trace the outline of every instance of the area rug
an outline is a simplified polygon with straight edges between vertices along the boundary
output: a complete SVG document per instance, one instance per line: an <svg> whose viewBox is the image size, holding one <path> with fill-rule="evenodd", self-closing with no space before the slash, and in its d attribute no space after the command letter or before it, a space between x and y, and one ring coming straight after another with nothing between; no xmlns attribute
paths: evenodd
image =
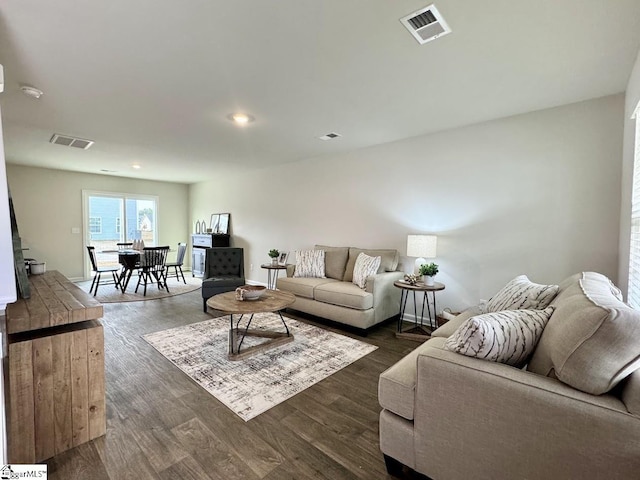
<svg viewBox="0 0 640 480"><path fill-rule="evenodd" d="M143 295L144 289L144 285L139 286L138 293L134 292L138 280L137 276L132 276L125 292L123 293L112 284L99 286L97 295L95 297L100 303L112 303L142 301L164 298L191 292L200 288L202 283L201 279L185 275L186 285L181 280L177 281L174 277L168 280L169 292L163 289L161 291L155 284L147 286L147 292L146 296ZM83 281L76 284L88 294L91 286L91 281Z"/></svg>
<svg viewBox="0 0 640 480"><path fill-rule="evenodd" d="M229 317L225 316L189 325L149 334L142 336L145 340L192 379L244 420L248 421L336 372L375 350L376 346L285 317L290 332L294 335L294 341L239 361L227 360L228 345ZM251 327L257 329L283 330L282 321L274 314L261 313L255 315ZM243 347L259 343L260 339L246 337Z"/></svg>

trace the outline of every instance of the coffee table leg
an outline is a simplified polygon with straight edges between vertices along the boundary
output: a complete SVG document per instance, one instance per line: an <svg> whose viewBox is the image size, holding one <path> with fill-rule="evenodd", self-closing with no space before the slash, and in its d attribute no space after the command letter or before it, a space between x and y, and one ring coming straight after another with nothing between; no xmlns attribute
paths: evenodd
<svg viewBox="0 0 640 480"><path fill-rule="evenodd" d="M244 332L241 339L239 344L238 345L237 352L233 352L239 354L243 342L245 338L250 325L253 318L253 314L251 314L251 315L244 330ZM242 318L242 315L239 321L238 319L238 325L240 324L239 323ZM235 330L239 330L238 328Z"/></svg>
<svg viewBox="0 0 640 480"><path fill-rule="evenodd" d="M230 354L235 354L234 348L235 342L235 332L233 318L233 314L230 314L230 320L229 341L229 350Z"/></svg>
<svg viewBox="0 0 640 480"><path fill-rule="evenodd" d="M287 325L281 312L282 311L277 311L278 315L279 315L282 322L285 327L287 335L288 336L290 336L290 333Z"/></svg>

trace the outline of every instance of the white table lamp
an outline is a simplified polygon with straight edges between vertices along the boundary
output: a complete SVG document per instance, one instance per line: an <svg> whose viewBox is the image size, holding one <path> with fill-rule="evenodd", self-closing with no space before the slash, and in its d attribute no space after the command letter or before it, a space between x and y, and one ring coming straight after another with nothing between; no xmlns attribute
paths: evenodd
<svg viewBox="0 0 640 480"><path fill-rule="evenodd" d="M407 257L417 257L414 266L414 273L418 273L419 266L426 263L426 258L435 258L437 250L437 235L408 235L407 240Z"/></svg>

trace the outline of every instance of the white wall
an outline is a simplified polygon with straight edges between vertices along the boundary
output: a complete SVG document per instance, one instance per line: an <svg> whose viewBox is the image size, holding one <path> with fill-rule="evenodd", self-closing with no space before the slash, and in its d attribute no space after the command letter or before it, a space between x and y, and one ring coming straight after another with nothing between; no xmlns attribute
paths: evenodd
<svg viewBox="0 0 640 480"><path fill-rule="evenodd" d="M83 249L83 235L71 233L73 227L82 228L82 189L124 193L155 195L159 196L158 215L158 243L177 247L177 243L189 241L188 200L188 186L183 184L140 180L112 176L88 174L7 164L7 174L20 234L24 245L29 247L28 256L46 262L48 270L56 270L73 279L82 277L86 253Z"/></svg>
<svg viewBox="0 0 640 480"><path fill-rule="evenodd" d="M620 246L619 271L618 284L626 295L628 288L629 264L629 256L631 225L631 209L635 139L636 120L631 117L640 100L640 51L628 83L625 100L624 121L624 138L622 172L621 201Z"/></svg>
<svg viewBox="0 0 640 480"><path fill-rule="evenodd" d="M5 466L7 455L7 436L5 418L6 418L4 396L4 366L6 358L5 347L7 343L4 314L7 304L16 301L16 291L12 235L8 202L6 174L1 118L0 114L0 324L0 366L0 464Z"/></svg>
<svg viewBox="0 0 640 480"><path fill-rule="evenodd" d="M265 282L267 273L258 266L266 261L269 248L292 250L312 247L316 243L397 249L405 255L407 233L434 233L439 235L438 258L441 272L436 279L448 287L438 298L439 307L461 308L488 297L511 278L524 272L537 282L557 282L580 270L597 270L613 278L617 278L624 98L621 94L354 151L350 153L316 158L240 176L225 177L190 186L191 224L216 212L231 212L234 245L245 248L248 279Z"/></svg>
<svg viewBox="0 0 640 480"><path fill-rule="evenodd" d="M0 314L3 314L7 304L16 301L16 289L14 267L13 247L7 188L5 160L4 153L1 118L0 119Z"/></svg>

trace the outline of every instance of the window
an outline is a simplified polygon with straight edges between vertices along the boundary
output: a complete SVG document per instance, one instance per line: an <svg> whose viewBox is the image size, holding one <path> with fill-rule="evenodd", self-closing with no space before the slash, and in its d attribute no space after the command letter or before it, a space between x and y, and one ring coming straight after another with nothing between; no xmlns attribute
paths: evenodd
<svg viewBox="0 0 640 480"><path fill-rule="evenodd" d="M102 218L100 217L90 217L89 220L89 232L93 234L101 234L102 232Z"/></svg>
<svg viewBox="0 0 640 480"><path fill-rule="evenodd" d="M640 308L640 120L638 117L640 113L640 102L636 108L633 118L636 120L633 178L631 225L629 270L628 303L635 308Z"/></svg>
<svg viewBox="0 0 640 480"><path fill-rule="evenodd" d="M110 253L118 250L117 243L124 242L143 241L145 246L157 246L158 212L158 196L122 193L82 190L83 211L83 230L86 234L84 242L86 246L93 246L99 254L104 254L99 260L106 266L112 265L117 266L117 256ZM88 256L85 251L85 278L91 278L91 267Z"/></svg>

